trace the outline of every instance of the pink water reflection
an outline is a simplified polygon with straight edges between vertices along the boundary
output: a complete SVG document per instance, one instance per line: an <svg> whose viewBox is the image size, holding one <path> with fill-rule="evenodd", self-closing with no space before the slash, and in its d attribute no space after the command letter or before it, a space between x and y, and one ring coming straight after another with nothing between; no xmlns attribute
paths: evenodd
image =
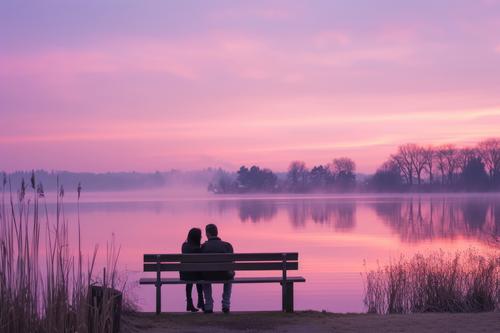
<svg viewBox="0 0 500 333"><path fill-rule="evenodd" d="M121 245L120 268L125 272L142 309L149 312L154 309L154 287L137 285L138 278L149 275L142 272L142 254L147 253L177 253L190 227L203 227L208 223L217 223L222 239L232 242L236 252L268 252L299 251L300 269L296 274L304 276L308 282L296 285L296 308L348 312L364 311L362 300L363 288L361 273L365 271L364 262L369 269L398 256L438 249L451 251L474 247L484 252L497 248L500 223L500 198L496 196L467 196L379 197L367 196L326 198L322 197L272 197L244 199L215 197L202 199L134 200L131 193L124 201L108 200L101 196L97 199L80 203L84 252L90 254L96 243L101 245L101 265L104 261L106 244L114 233L116 243ZM280 285L238 285L233 288L232 309L237 310L276 310L280 308ZM180 311L184 309L184 289L180 286L163 286L163 311ZM65 210L66 219L76 228L76 204L68 203ZM220 297L220 288L216 286L216 296ZM241 272L238 276L247 276L252 274Z"/></svg>

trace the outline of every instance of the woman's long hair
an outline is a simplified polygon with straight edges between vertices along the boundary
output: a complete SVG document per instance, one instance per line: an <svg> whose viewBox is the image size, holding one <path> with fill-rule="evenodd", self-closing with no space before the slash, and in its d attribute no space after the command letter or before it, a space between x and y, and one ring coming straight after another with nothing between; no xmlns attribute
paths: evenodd
<svg viewBox="0 0 500 333"><path fill-rule="evenodd" d="M189 231L186 242L192 245L200 246L201 243L202 233L201 229L197 228L193 228Z"/></svg>

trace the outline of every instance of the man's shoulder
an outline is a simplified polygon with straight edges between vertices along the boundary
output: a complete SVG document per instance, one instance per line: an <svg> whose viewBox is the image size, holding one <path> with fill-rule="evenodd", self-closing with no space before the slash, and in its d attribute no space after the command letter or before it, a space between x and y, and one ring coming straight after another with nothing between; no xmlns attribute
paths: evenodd
<svg viewBox="0 0 500 333"><path fill-rule="evenodd" d="M230 242L226 242L226 240L224 243L228 251L228 252L232 252L234 251L233 248L232 244Z"/></svg>

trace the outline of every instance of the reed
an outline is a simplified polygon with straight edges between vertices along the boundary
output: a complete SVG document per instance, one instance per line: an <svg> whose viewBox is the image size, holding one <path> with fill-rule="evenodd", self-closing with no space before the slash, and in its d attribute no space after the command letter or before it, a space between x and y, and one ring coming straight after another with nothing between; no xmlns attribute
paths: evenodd
<svg viewBox="0 0 500 333"><path fill-rule="evenodd" d="M80 220L78 212L78 243L75 255L69 243L69 225L64 212L64 188L58 184L55 218L50 218L42 184L37 184L33 173L29 185L23 181L19 190L14 194L5 174L2 178L2 196L0 204L0 332L116 332L116 323L113 319L116 293L112 291L117 287L117 275L116 270L119 253L112 242L107 247L107 264L102 277L95 272L97 246L87 262L87 267L84 269L80 235ZM98 282L103 293L98 300L91 294L92 286ZM78 211L81 186L78 188Z"/></svg>
<svg viewBox="0 0 500 333"><path fill-rule="evenodd" d="M469 249L451 254L440 251L426 255L416 254L411 258L401 257L397 260L375 270L369 271L364 275L365 289L364 303L370 313L388 314L395 313L444 312L471 312L492 311L500 309L500 257L499 253L482 254L473 249Z"/></svg>

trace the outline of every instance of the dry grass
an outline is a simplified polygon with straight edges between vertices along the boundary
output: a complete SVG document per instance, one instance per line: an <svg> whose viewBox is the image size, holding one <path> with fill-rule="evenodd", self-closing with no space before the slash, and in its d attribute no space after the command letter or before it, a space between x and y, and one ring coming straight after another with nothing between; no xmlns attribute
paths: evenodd
<svg viewBox="0 0 500 333"><path fill-rule="evenodd" d="M42 184L36 184L34 174L28 186L24 181L15 196L4 175L2 183L2 196L0 206L0 332L113 332L113 308L116 295L110 291L116 287L116 268L118 253L112 243L108 247L107 275L99 277L93 272L98 247L87 261L87 266L84 271L78 218L78 247L76 255L72 254L68 240L68 223L64 215L64 188L58 184L58 188L55 219L50 220ZM89 295L91 285L97 282L102 286L104 291L99 299ZM78 190L79 198L81 186Z"/></svg>
<svg viewBox="0 0 500 333"><path fill-rule="evenodd" d="M454 254L447 254L441 251L427 255L418 254L411 258L402 257L397 261L392 262L385 266L369 272L365 276L365 304L369 313L392 314L430 312L473 312L492 311L500 307L500 257L498 253L483 255L474 250L470 249L463 252L458 252Z"/></svg>

